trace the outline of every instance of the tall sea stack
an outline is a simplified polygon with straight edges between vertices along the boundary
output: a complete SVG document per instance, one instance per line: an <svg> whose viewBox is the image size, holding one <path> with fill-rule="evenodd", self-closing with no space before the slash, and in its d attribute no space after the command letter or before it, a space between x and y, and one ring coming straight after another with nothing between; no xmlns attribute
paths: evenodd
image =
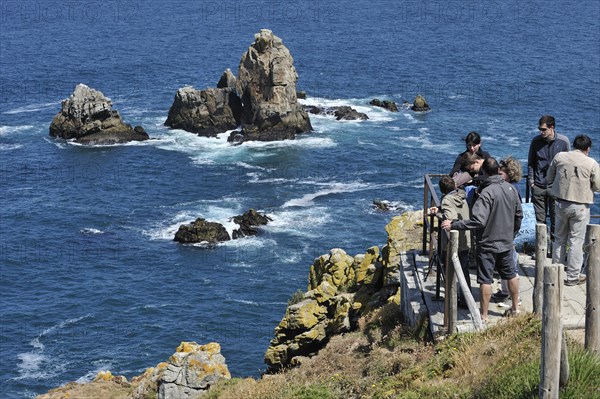
<svg viewBox="0 0 600 399"><path fill-rule="evenodd" d="M296 86L298 76L293 64L293 59L288 49L283 45L282 40L269 30L264 29L255 35L255 41L241 58L237 79L228 68L219 81L217 87L200 90L189 87L180 88L176 94L165 125L206 136L212 136L241 126L242 130L234 132L228 140L237 142L251 140L268 141L293 139L297 133L310 132L312 128L308 115L297 101Z"/></svg>
<svg viewBox="0 0 600 399"><path fill-rule="evenodd" d="M308 115L297 101L296 84L298 77L291 54L280 38L276 36L269 30L264 29L255 35L255 40L248 50L242 57L239 68L237 86L242 99L242 133L245 140L262 140L266 141L288 139L294 138L294 134L311 131L312 127Z"/></svg>

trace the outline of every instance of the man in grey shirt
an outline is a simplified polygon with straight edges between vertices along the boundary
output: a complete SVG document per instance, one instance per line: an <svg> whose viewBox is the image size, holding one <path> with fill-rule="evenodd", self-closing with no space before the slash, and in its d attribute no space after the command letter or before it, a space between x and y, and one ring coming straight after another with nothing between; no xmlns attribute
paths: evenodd
<svg viewBox="0 0 600 399"><path fill-rule="evenodd" d="M481 318L486 323L488 319L488 309L491 296L491 285L493 281L493 270L497 270L501 278L508 281L508 289L512 299L512 308L507 311L509 315L518 313L519 281L516 275L513 257L513 242L514 236L520 229L523 214L518 194L513 186L500 176L498 163L495 159L490 157L484 161L482 167L485 178L479 186L480 195L475 202L470 219L453 221L447 220L443 221L441 227L447 230L475 230L478 245L477 250L478 267L477 280L480 285L481 295Z"/></svg>

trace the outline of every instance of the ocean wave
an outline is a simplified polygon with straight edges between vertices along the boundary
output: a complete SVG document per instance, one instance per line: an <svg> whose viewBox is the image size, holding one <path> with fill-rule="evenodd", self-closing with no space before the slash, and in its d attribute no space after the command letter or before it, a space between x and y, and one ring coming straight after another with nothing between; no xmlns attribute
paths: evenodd
<svg viewBox="0 0 600 399"><path fill-rule="evenodd" d="M294 140L286 140L265 142L259 141L247 141L238 147L244 147L256 149L267 148L265 149L276 148L298 147L311 148L328 148L338 146L330 137L315 137L313 132L313 134L298 135Z"/></svg>
<svg viewBox="0 0 600 399"><path fill-rule="evenodd" d="M49 357L44 352L46 348L42 341L46 337L59 330L85 319L93 316L92 314L89 314L76 318L67 319L44 330L28 343L33 348L30 352L19 353L17 357L20 363L17 366L19 372L19 376L14 378L17 380L26 379L46 379L53 378L65 369L65 364L57 364Z"/></svg>
<svg viewBox="0 0 600 399"><path fill-rule="evenodd" d="M104 234L105 232L101 230L93 228L84 228L78 231L81 232L79 233L86 235L95 235Z"/></svg>
<svg viewBox="0 0 600 399"><path fill-rule="evenodd" d="M358 181L356 182L347 183L315 182L315 184L328 186L327 189L317 191L317 192L305 194L304 196L286 201L282 206L282 208L295 207L306 207L314 204L314 200L320 197L336 194L385 188L396 187L402 183L395 183L375 185Z"/></svg>
<svg viewBox="0 0 600 399"><path fill-rule="evenodd" d="M0 143L0 151L10 151L18 149L23 147L23 145L19 144L6 144Z"/></svg>
<svg viewBox="0 0 600 399"><path fill-rule="evenodd" d="M19 125L15 126L3 125L1 126L0 127L0 136L4 136L5 135L18 133L23 131L27 131L32 129L35 127L32 125Z"/></svg>
<svg viewBox="0 0 600 399"><path fill-rule="evenodd" d="M273 212L268 215L273 219L269 224L265 226L265 230L275 233L287 233L297 236L314 238L319 237L321 233L320 228L323 224L328 223L331 219L330 211L327 207L314 206L310 207L280 210Z"/></svg>
<svg viewBox="0 0 600 399"><path fill-rule="evenodd" d="M10 110L3 112L3 114L13 114L28 113L41 111L47 109L51 107L57 107L57 111L60 104L59 102L53 102L49 103L33 104L29 105L20 107Z"/></svg>

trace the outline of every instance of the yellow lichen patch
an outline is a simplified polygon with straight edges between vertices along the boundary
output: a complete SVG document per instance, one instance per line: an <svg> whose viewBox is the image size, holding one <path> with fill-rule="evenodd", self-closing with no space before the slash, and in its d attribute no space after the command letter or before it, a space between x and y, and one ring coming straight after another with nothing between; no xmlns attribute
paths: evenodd
<svg viewBox="0 0 600 399"><path fill-rule="evenodd" d="M209 353L209 355L212 355L220 353L221 349L220 344L213 342L203 345L201 345L199 349L203 351L205 351Z"/></svg>
<svg viewBox="0 0 600 399"><path fill-rule="evenodd" d="M200 347L196 342L181 342L181 344L177 347L176 352L192 353L198 351L196 350L201 349L201 345Z"/></svg>
<svg viewBox="0 0 600 399"><path fill-rule="evenodd" d="M201 365L202 363L196 359L190 359L189 362L189 366L192 367L196 367Z"/></svg>
<svg viewBox="0 0 600 399"><path fill-rule="evenodd" d="M98 373L94 379L94 381L111 381L113 378L113 376L111 372L107 370L108 371L102 371L98 372Z"/></svg>
<svg viewBox="0 0 600 399"><path fill-rule="evenodd" d="M162 370L166 368L167 368L168 364L167 362L163 362L159 363L156 367L157 368L160 370Z"/></svg>
<svg viewBox="0 0 600 399"><path fill-rule="evenodd" d="M211 374L215 372L215 366L208 364L203 364L202 366L204 373L209 374ZM200 375L202 375L201 371L199 374Z"/></svg>

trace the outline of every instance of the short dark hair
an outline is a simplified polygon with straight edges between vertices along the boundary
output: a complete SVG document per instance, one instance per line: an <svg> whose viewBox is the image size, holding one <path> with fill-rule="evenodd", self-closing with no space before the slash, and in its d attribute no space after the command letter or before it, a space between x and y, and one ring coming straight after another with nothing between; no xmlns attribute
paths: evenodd
<svg viewBox="0 0 600 399"><path fill-rule="evenodd" d="M455 180L451 177L449 176L445 176L440 179L439 184L440 189L442 193L442 194L446 194L452 191L456 188Z"/></svg>
<svg viewBox="0 0 600 399"><path fill-rule="evenodd" d="M476 145L481 143L481 136L476 131L472 131L468 133L464 140L467 145L472 144Z"/></svg>
<svg viewBox="0 0 600 399"><path fill-rule="evenodd" d="M469 166L473 164L477 161L483 159L477 153L473 153L467 152L466 153L462 155L461 162L461 170L466 171Z"/></svg>
<svg viewBox="0 0 600 399"><path fill-rule="evenodd" d="M583 135L577 135L574 140L573 145L574 149L580 150L581 151L585 151L592 146L592 141L590 137L582 134Z"/></svg>
<svg viewBox="0 0 600 399"><path fill-rule="evenodd" d="M555 126L555 118L551 115L543 115L539 120L539 126L546 124L547 127L551 127L554 128Z"/></svg>
<svg viewBox="0 0 600 399"><path fill-rule="evenodd" d="M482 167L487 176L493 176L498 175L498 171L499 167L498 163L494 158L490 157L486 159L485 159L483 163Z"/></svg>

